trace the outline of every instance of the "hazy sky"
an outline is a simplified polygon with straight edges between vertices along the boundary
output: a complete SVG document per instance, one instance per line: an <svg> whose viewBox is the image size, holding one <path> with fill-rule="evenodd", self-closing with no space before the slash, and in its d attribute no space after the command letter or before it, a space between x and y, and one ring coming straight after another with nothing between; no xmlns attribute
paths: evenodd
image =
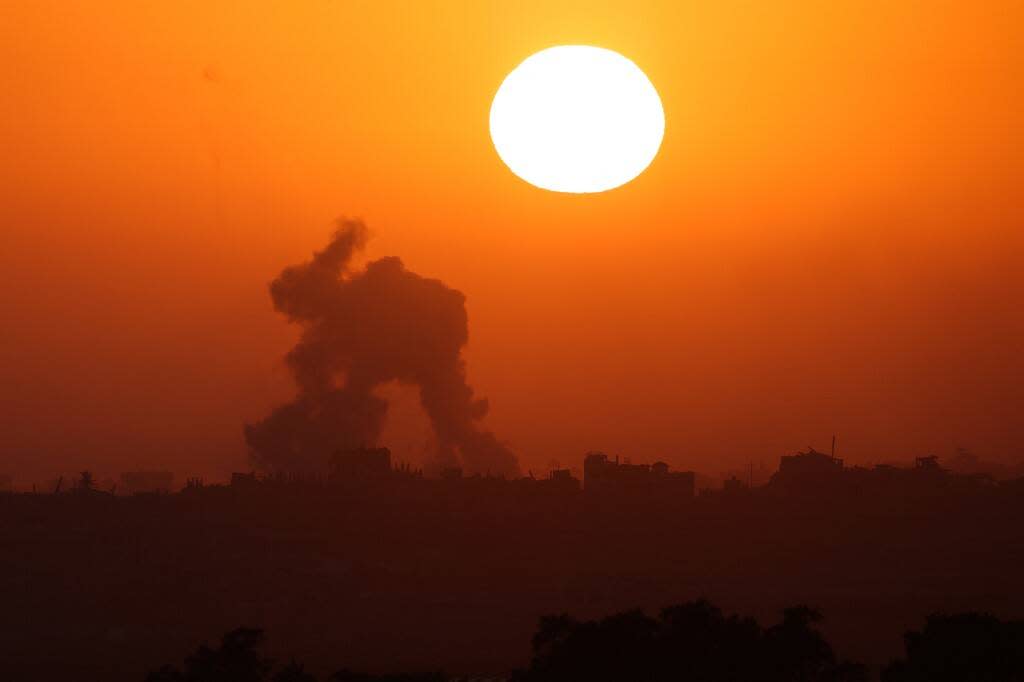
<svg viewBox="0 0 1024 682"><path fill-rule="evenodd" d="M152 466L214 477L246 466L242 428L294 394L282 357L297 335L273 310L266 286L284 268L325 245L337 215L361 216L374 234L366 256L399 255L411 271L444 281L467 296L469 383L492 404L487 425L538 472L554 460L575 467L590 448L717 473L839 438L840 454L855 462L903 458L965 445L986 457L1021 457L1023 390L1024 124L1019 2L569 3L360 3L331 0L243 3L32 1L8 5L0 25L0 200L4 286L0 288L0 469L24 481L89 466L103 475ZM491 98L507 72L536 50L570 42L614 48L634 60L657 86L665 106L666 133L661 153L640 179L604 195L575 196L543 192L520 181L499 162L486 130ZM399 403L386 437L401 458L418 458L427 424L408 391L392 390Z"/></svg>

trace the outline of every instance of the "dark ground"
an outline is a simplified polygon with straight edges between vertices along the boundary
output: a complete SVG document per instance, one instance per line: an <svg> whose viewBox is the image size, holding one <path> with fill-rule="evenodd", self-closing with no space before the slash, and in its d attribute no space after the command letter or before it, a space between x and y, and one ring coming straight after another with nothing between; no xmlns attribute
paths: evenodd
<svg viewBox="0 0 1024 682"><path fill-rule="evenodd" d="M823 631L841 656L878 665L901 653L903 631L920 627L929 612L988 611L1005 618L1024 616L1024 495L1020 485L907 494L872 491L809 491L807 495L783 497L761 493L709 497L658 508L641 499L588 500L580 493L534 491L497 481L408 481L356 494L315 486L208 487L175 495L112 497L100 494L0 495L0 677L13 680L141 680L147 670L180 659L195 647L241 625L265 628L273 657L296 657L320 675L344 666L373 671L444 669L452 673L500 673L528 662L530 637L541 614L567 612L584 619L638 606L655 613L664 605L705 597L727 610L775 623L784 607L804 603L824 612Z"/></svg>

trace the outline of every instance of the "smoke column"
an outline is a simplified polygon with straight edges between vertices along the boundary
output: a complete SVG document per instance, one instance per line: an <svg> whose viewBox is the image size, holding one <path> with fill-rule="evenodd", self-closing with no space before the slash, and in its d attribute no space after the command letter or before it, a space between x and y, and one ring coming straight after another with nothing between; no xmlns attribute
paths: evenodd
<svg viewBox="0 0 1024 682"><path fill-rule="evenodd" d="M407 270L399 258L389 257L370 262L363 271L351 271L351 256L365 246L368 231L362 222L342 219L330 243L308 263L287 267L269 287L275 309L303 328L301 338L285 358L299 390L296 398L256 423L245 425L245 438L256 466L267 471L313 472L324 470L330 454L339 449L377 445L387 411L387 403L372 392L377 385L392 381L418 386L423 407L432 424L438 447L435 466L461 466L469 472L514 476L519 472L516 456L479 423L489 410L486 399L475 398L467 380L461 351L469 339L464 295L435 279L424 278Z"/></svg>

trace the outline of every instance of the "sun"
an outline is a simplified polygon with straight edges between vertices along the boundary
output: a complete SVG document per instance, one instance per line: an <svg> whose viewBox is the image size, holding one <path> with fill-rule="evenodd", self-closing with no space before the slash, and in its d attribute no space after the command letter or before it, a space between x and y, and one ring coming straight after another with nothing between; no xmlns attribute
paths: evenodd
<svg viewBox="0 0 1024 682"><path fill-rule="evenodd" d="M490 133L498 155L514 174L537 187L558 192L592 193L610 190L631 181L644 171L656 156L663 138L665 122L661 100L654 86L641 69L621 54L604 48L580 45L550 47L528 57L505 78L494 97L490 112Z"/></svg>

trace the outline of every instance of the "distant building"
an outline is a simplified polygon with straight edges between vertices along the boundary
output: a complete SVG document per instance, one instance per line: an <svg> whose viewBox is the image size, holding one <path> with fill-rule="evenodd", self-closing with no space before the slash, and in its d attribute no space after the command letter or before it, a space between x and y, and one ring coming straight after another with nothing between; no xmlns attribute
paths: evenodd
<svg viewBox="0 0 1024 682"><path fill-rule="evenodd" d="M567 482L576 480L572 475L571 470L567 469L553 469L549 475L549 480Z"/></svg>
<svg viewBox="0 0 1024 682"><path fill-rule="evenodd" d="M821 491L823 486L830 486L843 479L844 467L843 460L817 451L813 448L809 448L807 452L799 452L794 455L781 457L778 471L774 474L769 482L771 486L783 488L792 491L800 490L807 491Z"/></svg>
<svg viewBox="0 0 1024 682"><path fill-rule="evenodd" d="M696 474L692 471L670 471L669 464L662 462L657 462L651 465L652 492L656 494L663 493L670 496L688 498L694 498Z"/></svg>
<svg viewBox="0 0 1024 682"><path fill-rule="evenodd" d="M811 474L809 475L834 473L843 470L843 460L817 451L810 447L807 452L800 453L790 456L782 456L780 459L779 474L786 476Z"/></svg>
<svg viewBox="0 0 1024 682"><path fill-rule="evenodd" d="M134 471L121 473L121 484L126 492L130 494L151 493L167 493L171 491L173 485L174 473L167 471Z"/></svg>
<svg viewBox="0 0 1024 682"><path fill-rule="evenodd" d="M365 481L383 478L388 476L392 473L391 462L391 451L387 448L357 448L336 451L330 461L330 479L335 482L348 481Z"/></svg>
<svg viewBox="0 0 1024 682"><path fill-rule="evenodd" d="M550 472L547 480L541 482L547 487L554 490L568 492L576 492L580 490L580 481L574 477L569 469L555 469Z"/></svg>
<svg viewBox="0 0 1024 682"><path fill-rule="evenodd" d="M9 492L13 490L13 476L5 474L0 474L0 492Z"/></svg>
<svg viewBox="0 0 1024 682"><path fill-rule="evenodd" d="M605 453L593 452L586 455L584 462L584 489L588 496L621 495L641 495L652 496L662 499L688 499L694 497L695 485L695 472L671 472L668 464L659 461L651 465L626 463L620 463L618 459L610 460Z"/></svg>
<svg viewBox="0 0 1024 682"><path fill-rule="evenodd" d="M259 482L255 472L233 472L231 478L231 487L236 488L243 488L257 485Z"/></svg>
<svg viewBox="0 0 1024 682"><path fill-rule="evenodd" d="M747 492L749 489L748 485L736 476L731 476L723 481L723 492L727 494L737 494Z"/></svg>

